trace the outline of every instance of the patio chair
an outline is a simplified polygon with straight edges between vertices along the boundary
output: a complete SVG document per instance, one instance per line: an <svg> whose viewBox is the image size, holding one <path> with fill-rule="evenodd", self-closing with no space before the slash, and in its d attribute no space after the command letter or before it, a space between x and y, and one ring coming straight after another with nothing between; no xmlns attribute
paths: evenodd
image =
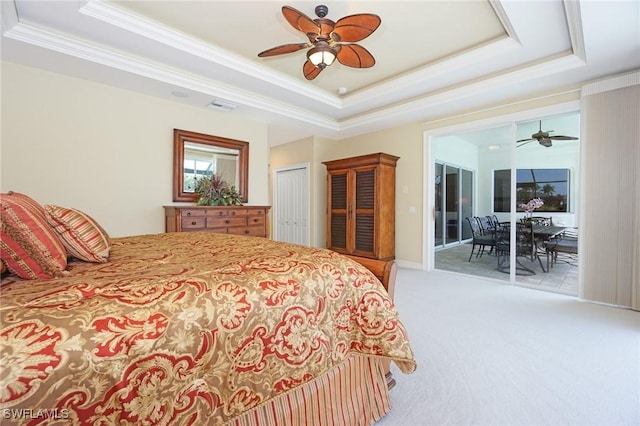
<svg viewBox="0 0 640 426"><path fill-rule="evenodd" d="M495 229L496 229L489 216L485 216L483 217L475 217L475 218L478 223L479 224L482 235L491 235L495 234Z"/></svg>
<svg viewBox="0 0 640 426"><path fill-rule="evenodd" d="M493 233L489 234L483 234L481 230L478 222L475 217L471 218L467 217L465 218L471 229L472 235L472 249L468 261L470 261L473 256L474 252L477 246L476 258L482 256L486 247L489 247L491 252L495 246L495 238Z"/></svg>
<svg viewBox="0 0 640 426"><path fill-rule="evenodd" d="M545 242L544 245L546 250L547 270L549 270L552 266L560 260L575 266L577 264L578 246L578 238L577 231L567 231L556 238L551 239Z"/></svg>
<svg viewBox="0 0 640 426"><path fill-rule="evenodd" d="M493 215L487 215L486 217L489 222L495 231L497 231L498 227L499 227L500 223L496 215L495 214Z"/></svg>

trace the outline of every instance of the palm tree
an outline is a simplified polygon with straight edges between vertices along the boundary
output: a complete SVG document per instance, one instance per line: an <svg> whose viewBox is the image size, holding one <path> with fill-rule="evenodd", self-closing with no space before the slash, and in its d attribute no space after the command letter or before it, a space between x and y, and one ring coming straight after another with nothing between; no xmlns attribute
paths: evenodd
<svg viewBox="0 0 640 426"><path fill-rule="evenodd" d="M549 184L545 184L542 189L542 190L545 195L546 196L550 196L554 194L555 192L555 188L553 185Z"/></svg>

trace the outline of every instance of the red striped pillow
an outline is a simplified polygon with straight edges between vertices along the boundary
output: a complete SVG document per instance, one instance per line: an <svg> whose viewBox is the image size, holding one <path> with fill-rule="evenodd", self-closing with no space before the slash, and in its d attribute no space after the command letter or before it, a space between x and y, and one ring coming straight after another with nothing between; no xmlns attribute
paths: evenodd
<svg viewBox="0 0 640 426"><path fill-rule="evenodd" d="M59 238L47 222L44 213L44 209L37 202L26 195L14 192L10 192L6 194L0 194L0 257L8 269L23 279L52 278L63 275L67 264L67 256L66 251Z"/></svg>
<svg viewBox="0 0 640 426"><path fill-rule="evenodd" d="M87 214L76 209L62 207L54 205L45 205L46 219L59 236L69 255L84 261L101 263L107 261L111 247L110 238L106 231L91 217Z"/></svg>

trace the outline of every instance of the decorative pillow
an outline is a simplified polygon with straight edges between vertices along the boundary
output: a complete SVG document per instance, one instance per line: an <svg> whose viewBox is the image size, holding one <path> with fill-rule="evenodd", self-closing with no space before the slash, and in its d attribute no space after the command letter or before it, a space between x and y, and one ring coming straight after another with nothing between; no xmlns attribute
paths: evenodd
<svg viewBox="0 0 640 426"><path fill-rule="evenodd" d="M110 238L106 231L91 217L87 214L76 209L62 207L54 205L45 205L45 216L48 222L53 228L59 236L69 255L84 261L101 263L107 261L111 247Z"/></svg>
<svg viewBox="0 0 640 426"><path fill-rule="evenodd" d="M60 239L49 225L45 217L43 207L26 195L14 192L10 192L6 194L0 194L0 257L10 271L24 279L35 279L40 278L47 279L62 276L67 265L67 253Z"/></svg>

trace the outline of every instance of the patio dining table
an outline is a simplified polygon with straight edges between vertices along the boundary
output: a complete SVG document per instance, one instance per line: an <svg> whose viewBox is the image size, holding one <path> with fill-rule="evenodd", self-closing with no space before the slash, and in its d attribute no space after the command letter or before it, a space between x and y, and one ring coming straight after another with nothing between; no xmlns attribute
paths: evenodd
<svg viewBox="0 0 640 426"><path fill-rule="evenodd" d="M534 225L533 230L534 236L538 237L543 240L547 240L558 237L563 234L568 230L572 228L564 226L552 226Z"/></svg>

